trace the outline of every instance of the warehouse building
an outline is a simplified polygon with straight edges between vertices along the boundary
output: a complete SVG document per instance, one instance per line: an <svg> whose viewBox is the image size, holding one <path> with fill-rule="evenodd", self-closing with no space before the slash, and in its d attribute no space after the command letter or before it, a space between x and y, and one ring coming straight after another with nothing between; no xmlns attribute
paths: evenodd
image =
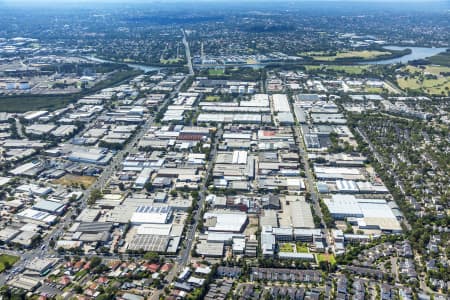
<svg viewBox="0 0 450 300"><path fill-rule="evenodd" d="M151 168L145 167L147 168L143 168L143 169L136 179L134 184L134 188L139 189L141 189L145 187L145 185L149 182L152 172L153 174L153 169Z"/></svg>
<svg viewBox="0 0 450 300"><path fill-rule="evenodd" d="M204 225L209 231L230 232L234 232L238 233L243 231L248 222L248 218L246 213L242 212L233 211L217 210L213 210L205 213L203 219L204 217Z"/></svg>
<svg viewBox="0 0 450 300"><path fill-rule="evenodd" d="M42 135L46 135L53 131L56 127L54 124L32 124L34 125L27 126L25 129L26 133L29 134L38 136Z"/></svg>
<svg viewBox="0 0 450 300"><path fill-rule="evenodd" d="M29 222L37 224L41 224L50 225L55 223L57 218L57 217L46 212L41 211L29 208L24 210L16 215L19 219L26 221L24 222Z"/></svg>
<svg viewBox="0 0 450 300"><path fill-rule="evenodd" d="M208 242L205 240L201 240L196 246L195 250L197 254L207 257L223 258L224 248L224 243L222 242L217 242L211 243L213 242Z"/></svg>
<svg viewBox="0 0 450 300"><path fill-rule="evenodd" d="M32 177L35 176L45 169L42 163L38 161L32 161L34 162L29 162L21 165L9 171L9 173L15 176L19 176L23 175L24 176L28 176Z"/></svg>
<svg viewBox="0 0 450 300"><path fill-rule="evenodd" d="M305 200L303 196L286 196L282 201L282 209L283 213L280 214L280 227L304 228L315 228L315 226L310 206Z"/></svg>
<svg viewBox="0 0 450 300"><path fill-rule="evenodd" d="M61 125L51 132L52 135L58 137L64 137L69 136L73 134L77 128L75 125Z"/></svg>
<svg viewBox="0 0 450 300"><path fill-rule="evenodd" d="M82 149L84 148L79 148L70 153L67 158L71 161L76 162L92 164L101 165L107 165L112 158L113 154L103 149L88 148Z"/></svg>
<svg viewBox="0 0 450 300"><path fill-rule="evenodd" d="M396 217L385 199L358 199L353 195L342 195L332 195L332 199L323 199L333 217L338 220L343 220L345 219L358 226L359 229L366 230L380 230L383 232L390 232L394 233L401 232L401 227Z"/></svg>
<svg viewBox="0 0 450 300"><path fill-rule="evenodd" d="M4 243L8 243L12 240L19 234L20 234L20 230L15 229L10 227L7 227L1 230L0 231L0 242Z"/></svg>
<svg viewBox="0 0 450 300"><path fill-rule="evenodd" d="M364 176L359 168L352 168L332 167L314 165L314 171L318 180L365 180L365 176Z"/></svg>
<svg viewBox="0 0 450 300"><path fill-rule="evenodd" d="M41 284L41 282L39 278L19 274L19 275L14 277L9 281L7 282L8 286L19 289L27 291L33 291L38 288Z"/></svg>
<svg viewBox="0 0 450 300"><path fill-rule="evenodd" d="M38 201L37 201L33 207L33 209L41 211L50 213L56 215L61 215L64 213L66 205L63 203L52 201L42 199Z"/></svg>
<svg viewBox="0 0 450 300"><path fill-rule="evenodd" d="M142 206L138 206L135 211L131 217L130 222L135 225L144 224L167 224L172 217L173 213L173 209L167 205L156 206L144 205Z"/></svg>
<svg viewBox="0 0 450 300"><path fill-rule="evenodd" d="M270 115L252 114L241 114L237 113L231 114L200 113L197 119L197 123L227 123L250 124L260 124L263 122L267 122L268 119L270 123Z"/></svg>
<svg viewBox="0 0 450 300"><path fill-rule="evenodd" d="M272 95L273 105L273 110L278 113L281 112L289 112L290 114L290 107L287 96L284 94L274 94Z"/></svg>
<svg viewBox="0 0 450 300"><path fill-rule="evenodd" d="M34 184L25 184L18 186L16 189L17 192L21 193L25 193L29 195L39 196L43 197L48 195L53 191L52 188L43 186L41 186Z"/></svg>
<svg viewBox="0 0 450 300"><path fill-rule="evenodd" d="M280 112L279 114L278 112L277 118L280 125L285 126L293 125L295 123L294 118L291 112Z"/></svg>
<svg viewBox="0 0 450 300"><path fill-rule="evenodd" d="M280 259L293 259L298 260L311 261L309 262L315 261L315 257L313 254L309 253L305 253L289 252L280 252L279 251L278 256Z"/></svg>

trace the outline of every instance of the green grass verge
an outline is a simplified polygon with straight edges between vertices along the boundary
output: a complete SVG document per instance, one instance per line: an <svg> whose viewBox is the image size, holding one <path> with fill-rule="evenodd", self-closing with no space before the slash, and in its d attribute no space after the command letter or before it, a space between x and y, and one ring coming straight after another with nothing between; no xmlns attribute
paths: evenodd
<svg viewBox="0 0 450 300"><path fill-rule="evenodd" d="M309 250L307 246L305 245L297 244L296 247L297 253L309 253Z"/></svg>
<svg viewBox="0 0 450 300"><path fill-rule="evenodd" d="M317 260L319 264L322 261L327 261L331 264L336 264L336 260L334 255L332 254L316 254Z"/></svg>
<svg viewBox="0 0 450 300"><path fill-rule="evenodd" d="M293 253L294 251L293 245L289 243L284 243L286 244L281 244L280 247L280 252L284 252Z"/></svg>
<svg viewBox="0 0 450 300"><path fill-rule="evenodd" d="M206 96L205 101L210 102L215 102L220 101L221 97L219 96Z"/></svg>
<svg viewBox="0 0 450 300"><path fill-rule="evenodd" d="M5 254L1 254L0 257L0 273L2 273L8 266L10 267L14 265L19 259L19 257Z"/></svg>
<svg viewBox="0 0 450 300"><path fill-rule="evenodd" d="M224 75L224 70L222 69L209 69L208 72L210 76L217 76Z"/></svg>
<svg viewBox="0 0 450 300"><path fill-rule="evenodd" d="M168 64L177 64L183 62L183 59L179 58L175 58L171 59L162 59L161 58L160 63L165 65Z"/></svg>

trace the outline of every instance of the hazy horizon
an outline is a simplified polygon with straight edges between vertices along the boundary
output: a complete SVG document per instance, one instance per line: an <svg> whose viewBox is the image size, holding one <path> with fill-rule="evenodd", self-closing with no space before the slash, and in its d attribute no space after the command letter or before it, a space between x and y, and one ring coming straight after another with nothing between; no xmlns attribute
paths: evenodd
<svg viewBox="0 0 450 300"><path fill-rule="evenodd" d="M308 0L277 0L273 1L269 0L59 0L56 4L54 0L39 0L38 2L35 0L0 0L0 4L32 4L36 5L47 4L57 5L70 3L71 4L93 4L100 3L129 4L134 3L145 4L156 3L160 4L181 2L186 3L192 2L197 3L201 2L204 3L220 3L218 2L227 3L233 2L240 3L252 2L269 3L284 3L307 2L350 2L373 3L385 3L389 4L394 3L403 3L407 2L422 3L445 3L450 4L449 0L375 0L320 0L316 1Z"/></svg>
<svg viewBox="0 0 450 300"><path fill-rule="evenodd" d="M168 7L174 8L178 5L187 6L194 9L204 9L210 6L228 8L232 9L237 8L264 9L269 7L272 9L276 7L280 9L294 9L298 7L297 4L303 4L308 6L306 8L318 7L321 8L325 5L330 5L334 7L345 8L355 8L352 6L364 7L366 6L399 10L422 10L426 11L437 10L450 10L450 0L351 0L320 0L316 1L308 0L277 0L273 1L269 0L59 0L56 4L54 0L0 0L0 5L4 8L20 9L37 8L45 7L51 9L80 8L102 8L122 6L126 6L130 7L135 5L150 7L157 9ZM408 3L412 5L404 5Z"/></svg>

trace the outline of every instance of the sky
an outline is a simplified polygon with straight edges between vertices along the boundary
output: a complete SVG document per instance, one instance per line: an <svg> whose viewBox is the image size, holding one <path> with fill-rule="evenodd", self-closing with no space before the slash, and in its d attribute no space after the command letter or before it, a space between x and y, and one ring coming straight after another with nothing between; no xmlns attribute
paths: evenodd
<svg viewBox="0 0 450 300"><path fill-rule="evenodd" d="M281 2L297 2L312 1L310 0L245 0L182 0L0 0L0 3L5 4L19 4L17 3L35 4L50 3L54 5L56 4L73 3L133 3L149 3L156 2L160 3L169 2L233 2L233 1L242 3L243 2L274 2L272 3ZM450 0L318 0L325 2L325 1L340 2L369 2L373 3L392 2L421 2L425 3L430 2L446 2L450 4Z"/></svg>

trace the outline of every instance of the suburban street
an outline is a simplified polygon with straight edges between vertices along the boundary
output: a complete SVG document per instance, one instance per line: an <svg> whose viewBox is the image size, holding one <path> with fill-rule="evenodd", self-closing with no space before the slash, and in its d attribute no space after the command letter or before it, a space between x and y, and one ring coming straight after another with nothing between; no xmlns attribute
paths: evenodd
<svg viewBox="0 0 450 300"><path fill-rule="evenodd" d="M384 160L371 142L367 137L364 132L361 131L360 128L356 127L356 129L357 133L361 136L364 141L369 147L374 157L378 162L380 164L385 168L394 179L396 184L404 195L406 195L403 186L403 184L400 179L398 175L388 166L386 164ZM404 217L403 222L408 230L411 230L411 226L408 221Z"/></svg>

